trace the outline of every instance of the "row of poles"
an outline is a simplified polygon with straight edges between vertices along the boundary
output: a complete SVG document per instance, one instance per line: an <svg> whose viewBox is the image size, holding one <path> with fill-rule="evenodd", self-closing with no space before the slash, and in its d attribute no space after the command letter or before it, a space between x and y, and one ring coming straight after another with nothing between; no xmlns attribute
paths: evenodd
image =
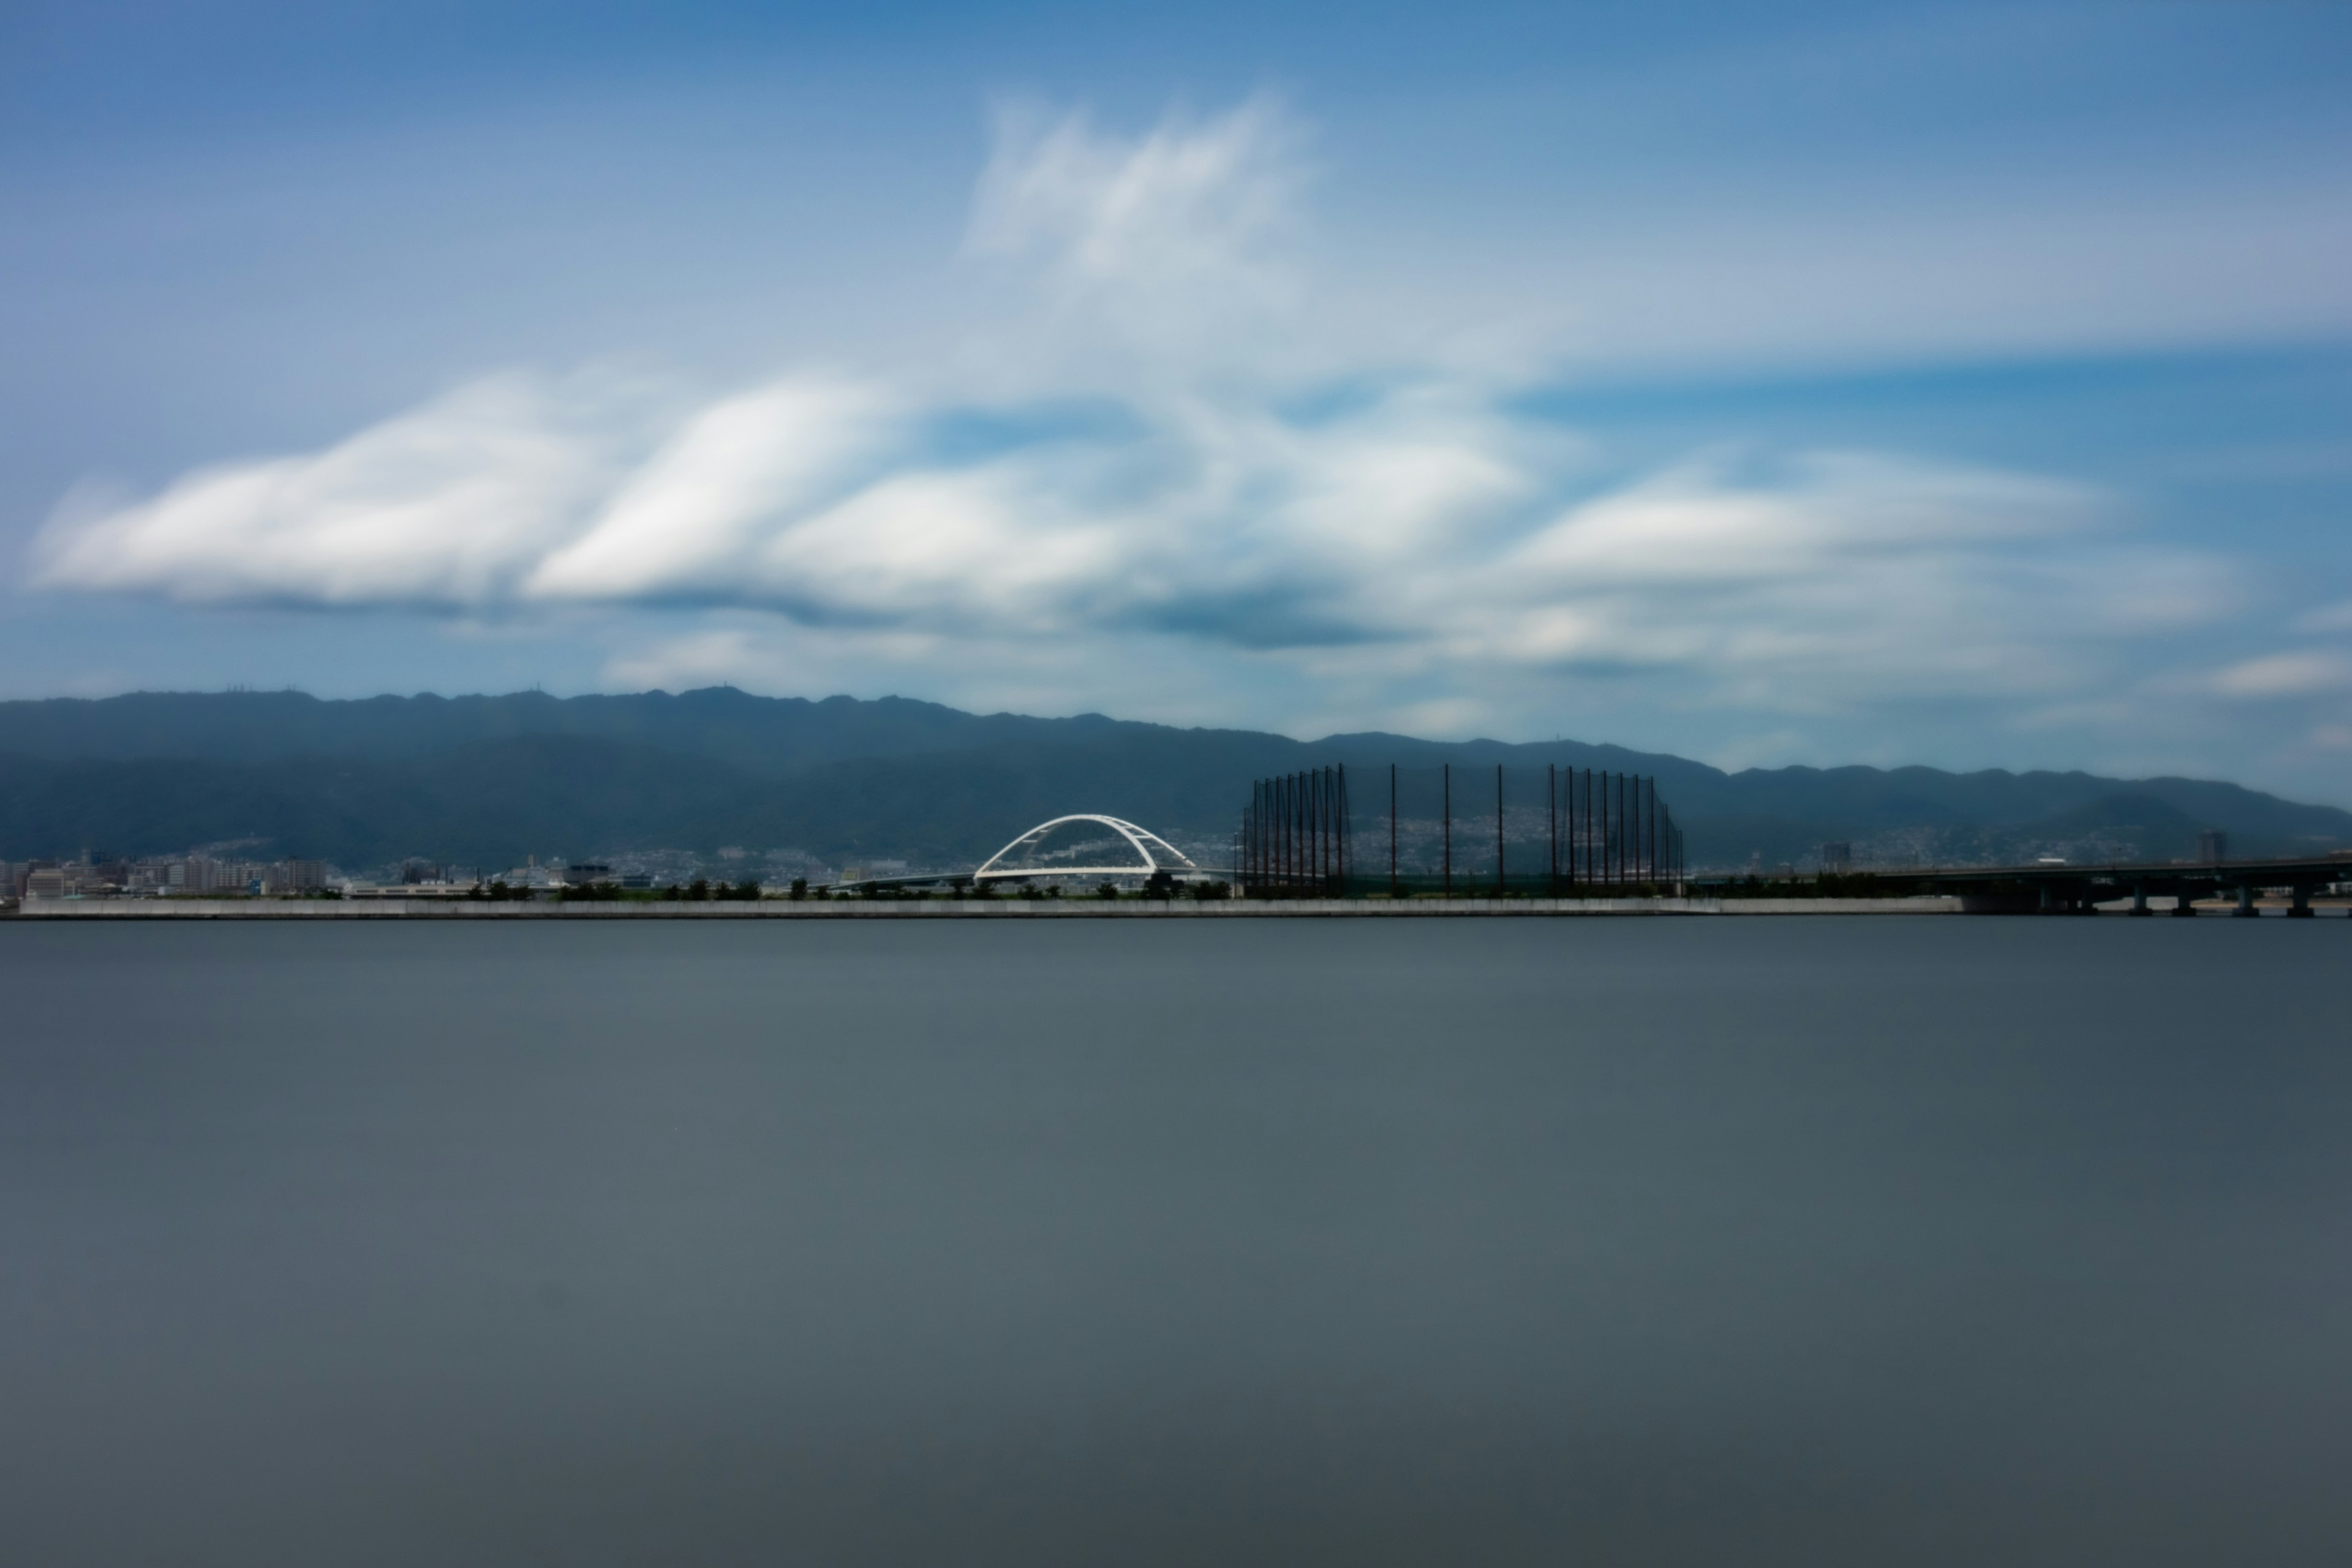
<svg viewBox="0 0 2352 1568"><path fill-rule="evenodd" d="M1548 766L1551 828L1549 879L1552 883L1616 885L1680 881L1683 872L1682 833L1657 795L1655 777ZM1498 868L1501 856L1502 768L1496 767ZM1564 816L1569 830L1563 844L1560 829ZM1581 814L1578 809L1581 773ZM1392 805L1394 770L1391 766Z"/></svg>
<svg viewBox="0 0 2352 1568"><path fill-rule="evenodd" d="M1658 796L1655 777L1547 766L1548 863L1544 876L1552 894L1575 885L1624 886L1680 880L1685 868L1683 834ZM1235 874L1244 890L1326 897L1347 890L1353 859L1346 768L1334 765L1256 782L1235 846ZM1454 893L1453 769L1443 767L1441 887L1447 897ZM1495 892L1507 887L1505 768L1495 768ZM1398 769L1389 767L1389 891L1400 893Z"/></svg>
<svg viewBox="0 0 2352 1568"><path fill-rule="evenodd" d="M1250 804L1244 815L1237 857L1236 875L1244 889L1276 891L1306 896L1330 896L1345 889L1350 860L1346 773L1344 767L1326 767L1256 782Z"/></svg>

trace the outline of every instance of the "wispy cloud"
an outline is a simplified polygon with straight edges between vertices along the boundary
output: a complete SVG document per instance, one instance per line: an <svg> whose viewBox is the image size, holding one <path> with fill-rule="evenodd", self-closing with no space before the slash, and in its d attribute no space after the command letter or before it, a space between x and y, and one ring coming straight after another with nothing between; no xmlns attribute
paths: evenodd
<svg viewBox="0 0 2352 1568"><path fill-rule="evenodd" d="M2151 638L2229 612L2242 590L2226 563L2133 542L2112 499L2048 478L1887 452L1708 450L1647 471L1523 405L1522 352L1400 359L1382 342L1334 357L1317 314L1318 282L1292 247L1310 178L1303 128L1268 100L1126 138L1076 117L1007 114L973 202L968 262L1013 269L1031 300L1010 319L973 323L971 341L1029 355L1016 395L984 365L916 376L801 368L695 404L615 375L487 379L315 453L205 468L140 500L69 498L37 544L37 580L49 588L199 602L415 606L522 616L558 606L705 605L714 624L614 657L619 678L830 676L858 666L930 690L1010 704L1135 706L1139 689L1209 717L1244 684L1279 685L1300 722L1445 712L1473 725L1555 680L1664 680L1673 701L1800 714L1961 700L2053 706L2107 695ZM2226 696L2301 676L2257 660L2209 688Z"/></svg>
<svg viewBox="0 0 2352 1568"><path fill-rule="evenodd" d="M2335 651L2303 651L2266 656L2237 663L2213 673L2205 683L2210 689L2224 697L2243 700L2275 700L2319 693L2352 690L2352 658Z"/></svg>

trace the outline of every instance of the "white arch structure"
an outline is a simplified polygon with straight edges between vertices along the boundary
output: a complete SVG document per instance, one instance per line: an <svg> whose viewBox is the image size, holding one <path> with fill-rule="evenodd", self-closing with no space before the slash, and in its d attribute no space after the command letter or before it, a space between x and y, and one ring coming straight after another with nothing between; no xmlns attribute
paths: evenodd
<svg viewBox="0 0 2352 1568"><path fill-rule="evenodd" d="M1164 870L1172 873L1198 873L1199 868L1169 842L1135 824L1113 816L1093 814L1076 814L1055 818L1024 832L983 863L972 875L972 881L1070 876L1131 876ZM1110 828L1135 848L1142 863L1130 865L1002 868L999 864L1025 847L1034 846L1054 829L1073 823L1091 823Z"/></svg>

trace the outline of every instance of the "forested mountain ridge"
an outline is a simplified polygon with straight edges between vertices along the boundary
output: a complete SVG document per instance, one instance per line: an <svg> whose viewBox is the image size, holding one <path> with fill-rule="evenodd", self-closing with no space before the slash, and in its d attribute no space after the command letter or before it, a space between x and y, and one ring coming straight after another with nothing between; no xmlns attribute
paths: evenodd
<svg viewBox="0 0 2352 1568"><path fill-rule="evenodd" d="M0 858L162 854L235 839L362 868L413 856L495 867L541 858L604 858L634 849L793 848L838 859L895 856L929 866L971 863L1038 819L1072 811L1111 811L1202 848L1223 842L1255 777L1331 763L1357 771L1360 817L1384 809L1380 778L1387 764L1601 768L1656 774L1700 865L1809 864L1824 840L1852 841L1861 863L1999 861L2059 848L2084 858L2169 858L2192 853L2200 829L2226 830L2234 854L2289 853L2352 846L2352 815L2220 783L2174 778L2123 781L2080 773L1791 768L1728 773L1686 759L1581 742L1441 742L1370 732L1305 742L1252 731L1179 729L1089 715L1063 719L973 714L913 700L771 699L725 689L603 697L391 697L333 702L294 693L157 694L0 704Z"/></svg>

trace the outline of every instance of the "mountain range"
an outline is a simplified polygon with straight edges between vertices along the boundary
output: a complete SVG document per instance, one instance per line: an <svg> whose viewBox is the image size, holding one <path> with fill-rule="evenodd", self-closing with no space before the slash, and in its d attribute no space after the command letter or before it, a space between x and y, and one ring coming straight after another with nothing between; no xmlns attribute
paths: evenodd
<svg viewBox="0 0 2352 1568"><path fill-rule="evenodd" d="M1721 770L1683 758L1585 742L1440 742L1375 732L1306 741L1241 730L1181 729L1089 715L1061 719L974 714L915 700L776 699L717 689L561 699L541 693L327 700L295 692L161 693L0 702L0 858L160 855L226 841L365 868L413 857L491 867L541 858L607 859L634 851L794 850L822 861L902 858L919 867L969 866L1035 821L1074 811L1100 811L1137 820L1220 861L1252 779L1312 766L1603 769L1653 775L1685 830L1694 867L1810 866L1828 840L1852 843L1857 865L2000 863L2057 851L2079 859L2184 858L2207 828L2227 832L2232 855L2298 853L2352 846L2352 814L2208 780L2101 778L2088 773L1853 767Z"/></svg>

